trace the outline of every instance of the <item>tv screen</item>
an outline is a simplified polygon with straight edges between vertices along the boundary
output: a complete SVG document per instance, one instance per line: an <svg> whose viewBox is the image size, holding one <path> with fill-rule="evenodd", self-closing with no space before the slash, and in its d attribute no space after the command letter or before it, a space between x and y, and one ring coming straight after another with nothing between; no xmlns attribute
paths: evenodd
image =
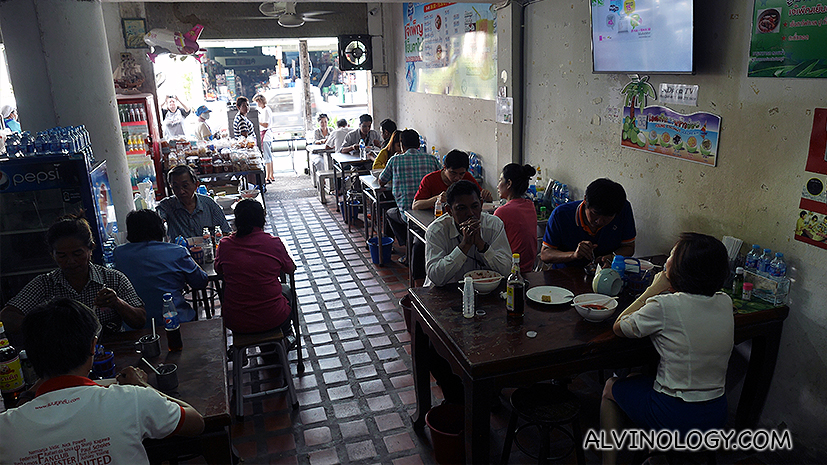
<svg viewBox="0 0 827 465"><path fill-rule="evenodd" d="M694 72L693 49L693 0L591 0L591 12L593 71L597 73L690 74Z"/></svg>

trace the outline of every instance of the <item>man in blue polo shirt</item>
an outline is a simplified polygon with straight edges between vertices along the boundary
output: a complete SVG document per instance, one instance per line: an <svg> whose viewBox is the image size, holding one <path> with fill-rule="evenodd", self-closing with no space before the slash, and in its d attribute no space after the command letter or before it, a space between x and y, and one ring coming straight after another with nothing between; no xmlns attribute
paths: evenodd
<svg viewBox="0 0 827 465"><path fill-rule="evenodd" d="M634 256L636 230L631 206L621 185L606 178L602 178L594 181L587 187L583 201L573 201L557 207L549 219L543 240L541 259L557 268L563 268L569 266L585 266L592 262L598 262L605 266L611 263L613 254L628 256Z"/></svg>

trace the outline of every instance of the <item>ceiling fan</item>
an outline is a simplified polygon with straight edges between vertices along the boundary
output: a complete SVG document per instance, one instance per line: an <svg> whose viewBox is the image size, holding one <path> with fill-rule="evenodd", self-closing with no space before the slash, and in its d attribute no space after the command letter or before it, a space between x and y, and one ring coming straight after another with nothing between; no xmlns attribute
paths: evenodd
<svg viewBox="0 0 827 465"><path fill-rule="evenodd" d="M276 19L281 27L299 27L308 21L324 21L320 18L315 17L319 15L331 13L330 11L318 11L306 12L299 14L296 10L297 2L265 2L260 4L259 11L265 16L246 19Z"/></svg>

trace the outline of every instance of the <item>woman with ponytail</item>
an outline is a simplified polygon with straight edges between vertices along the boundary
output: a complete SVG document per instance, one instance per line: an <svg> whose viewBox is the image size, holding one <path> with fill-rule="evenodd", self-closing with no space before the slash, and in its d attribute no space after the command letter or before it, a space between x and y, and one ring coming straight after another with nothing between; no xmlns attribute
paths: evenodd
<svg viewBox="0 0 827 465"><path fill-rule="evenodd" d="M254 333L272 330L289 322L291 308L288 299L283 293L279 277L282 272L289 273L295 271L295 265L281 240L264 231L265 215L263 205L252 199L246 199L239 202L235 209L235 223L237 231L221 240L217 249L215 268L217 272L223 274L225 285L222 313L226 326L234 332L245 333Z"/></svg>
<svg viewBox="0 0 827 465"><path fill-rule="evenodd" d="M500 198L508 200L506 204L496 209L494 215L498 217L503 221L507 237L513 253L520 253L520 271L524 273L532 271L537 253L538 242L537 235L537 216L533 202L524 196L528 188L530 179L537 171L531 166L512 163L503 168L497 187Z"/></svg>

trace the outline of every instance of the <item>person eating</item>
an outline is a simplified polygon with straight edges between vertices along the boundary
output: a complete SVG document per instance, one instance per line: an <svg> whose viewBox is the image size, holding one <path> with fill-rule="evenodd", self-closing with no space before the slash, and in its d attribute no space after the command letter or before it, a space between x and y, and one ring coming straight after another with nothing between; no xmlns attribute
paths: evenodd
<svg viewBox="0 0 827 465"><path fill-rule="evenodd" d="M381 142L379 133L371 128L373 119L369 114L364 114L360 116L360 126L348 133L344 140L341 150L342 153L350 153L356 150L358 154L360 141L363 141L366 147L371 146L377 147L381 146Z"/></svg>
<svg viewBox="0 0 827 465"><path fill-rule="evenodd" d="M204 288L208 282L208 275L195 262L186 248L180 245L163 241L165 232L162 218L154 211L145 209L130 212L126 217L127 237L129 243L118 246L114 251L115 268L121 271L130 279L137 293L144 302L147 314L145 327L150 327L153 317L156 325L163 323L163 294L171 293L181 323L191 321L197 316L183 296L182 291L187 284L194 289Z"/></svg>
<svg viewBox="0 0 827 465"><path fill-rule="evenodd" d="M402 149L400 141L400 131L394 131L392 135L390 136L387 144L378 154L372 166L373 169L384 169L389 159L393 156L402 152Z"/></svg>
<svg viewBox="0 0 827 465"><path fill-rule="evenodd" d="M93 312L87 306L68 298L57 298L30 310L23 321L23 329L27 342L26 351L35 371L41 379L36 385L35 397L27 402L19 401L16 408L11 408L0 414L0 458L3 463L37 463L39 452L33 456L33 451L51 451L52 456L41 457L43 463L110 463L148 464L149 460L142 440L148 438L161 439L171 435L197 436L204 430L204 422L200 413L187 403L157 391L147 383L147 374L137 367L127 366L116 377L117 383L104 388L87 378L92 368L101 327Z"/></svg>
<svg viewBox="0 0 827 465"><path fill-rule="evenodd" d="M696 233L684 233L673 248L662 272L658 273L647 290L619 315L613 326L614 333L619 337L636 338L649 337L660 357L655 377L640 375L608 379L605 385L600 410L601 427L605 430L617 430L626 416L639 428L676 431L683 435L692 430L705 431L724 428L727 418L727 400L725 395L726 373L734 342L733 304L731 298L720 290L730 275L727 250L720 241L710 236ZM615 463L616 450L603 451L603 463Z"/></svg>
<svg viewBox="0 0 827 465"><path fill-rule="evenodd" d="M224 276L225 287L222 305L222 314L226 327L234 332L245 333L256 333L272 330L284 325L289 327L291 307L288 297L283 293L282 285L279 279L282 272L291 274L296 267L281 240L264 231L265 213L263 206L255 200L245 199L238 203L235 209L235 224L238 231L221 239L215 262L215 270Z"/></svg>
<svg viewBox="0 0 827 465"><path fill-rule="evenodd" d="M55 297L65 297L73 299L93 309L106 334L121 331L123 322L134 328L143 327L146 321L146 312L142 301L129 280L122 272L95 264L90 261L96 245L87 219L80 215L67 215L58 219L46 232L46 241L50 252L59 269L35 277L14 297L7 304L0 314L9 335L19 335L24 316L37 306Z"/></svg>
<svg viewBox="0 0 827 465"><path fill-rule="evenodd" d="M416 210L425 209L434 209L437 200L445 204L446 198L445 194L448 187L461 180L466 180L475 184L480 190L480 197L483 202L491 202L494 198L489 191L482 188L468 170L470 165L469 156L466 152L454 149L445 155L442 168L425 176L419 184L419 188L414 197L412 208Z"/></svg>
<svg viewBox="0 0 827 465"><path fill-rule="evenodd" d="M533 201L524 197L529 185L530 179L537 171L530 165L520 165L512 162L504 167L500 176L497 187L500 198L507 199L506 204L496 209L494 215L502 220L513 253L519 253L521 272L526 273L532 271L537 253L538 244L537 237L537 215Z"/></svg>
<svg viewBox="0 0 827 465"><path fill-rule="evenodd" d="M337 121L337 129L331 132L325 144L328 149L334 149L335 152L341 152L346 137L351 131L348 125L348 121L343 118Z"/></svg>
<svg viewBox="0 0 827 465"><path fill-rule="evenodd" d="M554 209L548 221L541 251L541 260L558 268L573 266L584 267L588 264L598 262L603 266L609 266L614 254L629 257L634 255L636 231L631 205L626 198L625 190L620 184L605 178L594 180L587 188L582 201L574 201L561 205Z"/></svg>
<svg viewBox="0 0 827 465"><path fill-rule="evenodd" d="M467 272L479 269L491 269L506 277L510 274L512 253L503 223L499 218L488 213L483 213L479 187L470 181L462 180L450 186L447 192L446 213L433 221L426 231L426 275L425 286L433 285L440 286L461 281Z"/></svg>
<svg viewBox="0 0 827 465"><path fill-rule="evenodd" d="M196 193L197 183L197 177L192 168L187 165L179 165L169 171L167 178L168 183L174 195L161 200L156 208L158 213L167 223L167 236L171 239L181 236L185 238L202 236L204 227L208 227L212 232L217 225L225 235L230 233L231 229L227 221L222 208L209 196Z"/></svg>
<svg viewBox="0 0 827 465"><path fill-rule="evenodd" d="M392 120L387 118L381 122L379 126L381 131L382 141L380 146L384 147L388 144L393 133L397 131L397 124Z"/></svg>

